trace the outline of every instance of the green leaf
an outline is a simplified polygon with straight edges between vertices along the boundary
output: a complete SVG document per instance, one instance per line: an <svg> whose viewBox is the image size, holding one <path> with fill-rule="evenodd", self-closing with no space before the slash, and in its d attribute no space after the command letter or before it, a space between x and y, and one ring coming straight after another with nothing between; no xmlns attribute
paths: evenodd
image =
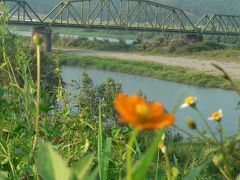
<svg viewBox="0 0 240 180"><path fill-rule="evenodd" d="M67 168L66 162L62 159L58 153L54 151L50 144L45 143L41 141L40 140L38 151L38 167L40 174L43 179L60 180L66 180L70 179L71 175L69 168Z"/></svg>
<svg viewBox="0 0 240 180"><path fill-rule="evenodd" d="M139 144L135 138L135 143L136 149L139 155L141 156L142 154Z"/></svg>
<svg viewBox="0 0 240 180"><path fill-rule="evenodd" d="M103 147L102 149L103 146L102 143L103 145L102 130L102 125L101 108L99 105L99 115L98 130L98 158L99 174L100 180L102 180L102 173L103 155L102 151Z"/></svg>
<svg viewBox="0 0 240 180"><path fill-rule="evenodd" d="M7 64L8 63L1 63L0 66L0 70L4 68Z"/></svg>
<svg viewBox="0 0 240 180"><path fill-rule="evenodd" d="M204 168L208 162L207 160L206 162L205 162L202 164L196 167L192 167L189 174L185 177L184 176L183 180L191 180L197 178L195 177L199 177L201 172Z"/></svg>
<svg viewBox="0 0 240 180"><path fill-rule="evenodd" d="M73 170L75 175L76 175L78 179L82 179L86 176L90 169L94 159L94 155L93 153L88 155L87 155L79 160L77 164L75 166Z"/></svg>
<svg viewBox="0 0 240 180"><path fill-rule="evenodd" d="M105 180L107 179L108 170L110 157L111 153L112 140L111 138L107 138L106 141L106 145L104 151L103 157L102 172L102 179Z"/></svg>
<svg viewBox="0 0 240 180"><path fill-rule="evenodd" d="M52 106L52 104L50 103L42 103L40 106L41 111L45 113L46 113L53 109Z"/></svg>
<svg viewBox="0 0 240 180"><path fill-rule="evenodd" d="M240 180L240 173L237 178L236 179L236 180Z"/></svg>
<svg viewBox="0 0 240 180"><path fill-rule="evenodd" d="M8 178L8 172L4 171L0 171L0 180L7 180Z"/></svg>
<svg viewBox="0 0 240 180"><path fill-rule="evenodd" d="M99 167L96 167L90 174L90 175L85 178L87 180L96 180L97 179Z"/></svg>
<svg viewBox="0 0 240 180"><path fill-rule="evenodd" d="M5 93L4 89L0 87L0 97L2 97Z"/></svg>
<svg viewBox="0 0 240 180"><path fill-rule="evenodd" d="M155 138L149 148L141 159L134 167L133 176L133 180L138 180L145 179L145 177L147 173L148 169L152 162L158 150L158 145L165 131L165 129L161 129L163 130L160 130Z"/></svg>

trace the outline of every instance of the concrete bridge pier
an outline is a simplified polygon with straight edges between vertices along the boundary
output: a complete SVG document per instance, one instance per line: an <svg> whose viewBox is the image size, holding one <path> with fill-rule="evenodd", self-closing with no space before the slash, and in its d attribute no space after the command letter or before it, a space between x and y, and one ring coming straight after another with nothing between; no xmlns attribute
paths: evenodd
<svg viewBox="0 0 240 180"><path fill-rule="evenodd" d="M187 42L190 44L198 42L202 42L203 40L203 36L199 34L187 34L186 37Z"/></svg>
<svg viewBox="0 0 240 180"><path fill-rule="evenodd" d="M42 36L44 40L41 50L41 51L46 52L51 52L52 47L51 46L51 35L52 31L49 27L41 26L36 26L32 28L32 45L34 48L33 38L35 34L39 34L42 35Z"/></svg>

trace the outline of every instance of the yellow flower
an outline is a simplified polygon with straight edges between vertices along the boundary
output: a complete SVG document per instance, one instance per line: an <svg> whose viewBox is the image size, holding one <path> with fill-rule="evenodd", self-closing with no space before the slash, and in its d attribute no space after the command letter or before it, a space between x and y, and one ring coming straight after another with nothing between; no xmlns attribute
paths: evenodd
<svg viewBox="0 0 240 180"><path fill-rule="evenodd" d="M186 98L184 102L180 107L181 108L185 108L190 106L191 107L195 107L196 103L197 97L193 96L190 96Z"/></svg>
<svg viewBox="0 0 240 180"><path fill-rule="evenodd" d="M128 96L122 93L121 93L116 97L115 102L115 106L120 116L120 119L121 123L124 123L132 125L133 127L141 130L144 129L157 129L164 128L173 124L174 124L176 118L175 118L174 114L166 114L164 106L159 103L153 102L155 103L149 103L145 101L142 97L136 95L132 96Z"/></svg>
<svg viewBox="0 0 240 180"><path fill-rule="evenodd" d="M220 109L216 112L212 113L212 115L207 119L211 120L216 121L221 121L222 117L223 119L223 114L222 109Z"/></svg>
<svg viewBox="0 0 240 180"><path fill-rule="evenodd" d="M158 145L159 149L161 149L162 153L165 154L167 149L164 143L165 138L165 134L164 133L159 144Z"/></svg>

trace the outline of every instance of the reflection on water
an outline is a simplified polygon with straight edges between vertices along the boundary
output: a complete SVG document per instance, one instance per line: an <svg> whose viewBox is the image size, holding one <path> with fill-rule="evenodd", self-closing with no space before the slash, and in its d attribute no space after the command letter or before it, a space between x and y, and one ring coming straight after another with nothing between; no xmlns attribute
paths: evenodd
<svg viewBox="0 0 240 180"><path fill-rule="evenodd" d="M75 80L80 81L83 72L87 72L92 79L95 84L100 84L106 81L107 78L112 77L116 82L123 81L123 90L130 95L140 91L147 96L149 100L154 100L162 102L168 110L171 110L175 105L181 95L185 92L185 96L193 95L198 97L197 105L206 117L210 116L212 112L216 111L220 108L222 108L224 112L224 117L222 122L224 126L228 133L232 135L237 132L238 128L238 124L237 119L240 112L236 110L237 103L240 99L236 93L232 91L227 91L219 89L209 88L203 88L181 84L177 83L149 78L121 73L100 70L78 67L74 67L64 66L62 74L63 79L67 84L71 83L71 80ZM193 118L197 123L200 128L204 127L201 121L195 112L189 108L185 109L178 110L177 114L177 123L180 127L185 128L185 124L184 122L186 118ZM215 122L210 122L211 126L215 127Z"/></svg>

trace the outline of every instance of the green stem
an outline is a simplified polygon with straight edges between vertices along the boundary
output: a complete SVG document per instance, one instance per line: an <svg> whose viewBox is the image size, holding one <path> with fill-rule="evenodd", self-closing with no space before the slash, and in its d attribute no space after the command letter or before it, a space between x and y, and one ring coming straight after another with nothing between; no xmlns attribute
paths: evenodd
<svg viewBox="0 0 240 180"><path fill-rule="evenodd" d="M7 71L9 78L12 82L13 83L17 85L17 81L16 78L11 62L10 62L6 52L5 38L3 36L2 40L3 50L2 54L3 52L3 57L4 61L8 64L9 71Z"/></svg>
<svg viewBox="0 0 240 180"><path fill-rule="evenodd" d="M36 110L36 114L35 129L36 134L37 138L39 134L39 123L40 107L40 87L41 75L41 71L40 56L40 47L38 44L37 49L37 95Z"/></svg>
<svg viewBox="0 0 240 180"><path fill-rule="evenodd" d="M32 151L30 156L30 160L32 160L37 144L37 140L39 136L39 124L40 108L40 89L41 73L41 69L40 58L41 60L40 53L40 45L37 45L37 80L36 84L37 90L36 89L37 93L37 96L35 105L36 107L36 114L34 126L35 128L35 135L34 137Z"/></svg>
<svg viewBox="0 0 240 180"><path fill-rule="evenodd" d="M230 177L227 179L233 179L232 174L231 172L229 163L226 157L226 154L224 150L223 146L221 146L223 155L224 165L225 163L227 177ZM223 172L225 172L224 170ZM221 172L221 169L220 170Z"/></svg>
<svg viewBox="0 0 240 180"><path fill-rule="evenodd" d="M202 134L203 133L198 130L200 129L196 129L196 131L202 139L203 140L205 140L207 138L208 141L209 139L212 140L212 139L207 137Z"/></svg>
<svg viewBox="0 0 240 180"><path fill-rule="evenodd" d="M126 154L127 152L126 156L127 155L126 159L127 167L127 180L132 180L132 147L139 132L139 130L138 129L134 129L128 142L127 150Z"/></svg>
<svg viewBox="0 0 240 180"><path fill-rule="evenodd" d="M195 137L193 135L184 130L180 128L176 125L172 125L172 127L181 132L185 134L190 137Z"/></svg>
<svg viewBox="0 0 240 180"><path fill-rule="evenodd" d="M231 180L222 168L220 166L218 167L220 171L227 180Z"/></svg>
<svg viewBox="0 0 240 180"><path fill-rule="evenodd" d="M156 172L155 176L155 180L159 179L158 178L158 172L159 166L160 154L160 150L158 147L157 159Z"/></svg>
<svg viewBox="0 0 240 180"><path fill-rule="evenodd" d="M204 116L199 110L198 108L194 108L199 115L203 121L205 125L208 129L215 141L218 142L217 138L216 137L208 123L206 118Z"/></svg>
<svg viewBox="0 0 240 180"><path fill-rule="evenodd" d="M172 172L170 163L167 152L163 154L165 155L164 156L166 163L166 171L168 179L168 180L172 180Z"/></svg>
<svg viewBox="0 0 240 180"><path fill-rule="evenodd" d="M219 132L220 140L221 148L223 145L223 135L222 128L221 121L219 121L219 125L218 129L219 127Z"/></svg>

